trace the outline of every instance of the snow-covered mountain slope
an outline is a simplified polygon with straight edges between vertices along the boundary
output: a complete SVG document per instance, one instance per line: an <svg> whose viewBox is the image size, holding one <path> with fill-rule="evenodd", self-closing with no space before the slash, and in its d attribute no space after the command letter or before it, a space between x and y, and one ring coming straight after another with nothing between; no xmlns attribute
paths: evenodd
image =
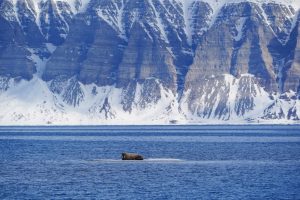
<svg viewBox="0 0 300 200"><path fill-rule="evenodd" d="M124 124L128 123L133 124L169 123L169 119L183 119L178 112L178 105L175 95L169 90L164 88L154 79L152 84L156 84L159 97L149 99L150 93L145 98L145 93L149 93L152 88L147 88L146 84L137 84L135 88L134 95L129 97L134 99L131 103L131 111L125 111L126 101L128 97L126 97L127 89L121 89L111 86L100 87L94 84L86 85L77 82L73 79L47 83L36 76L29 81L23 80L17 83L11 80L7 83L10 89L0 94L1 103L0 104L1 111L0 118L1 124L26 124L30 125L39 124L60 124L64 125L73 124ZM54 88L62 87L59 93L50 90ZM6 80L2 80L2 84Z"/></svg>
<svg viewBox="0 0 300 200"><path fill-rule="evenodd" d="M299 123L300 67L300 2L296 0L116 0L2 0L0 6L0 124L52 124L157 123L168 123L177 121L181 123L273 123Z"/></svg>
<svg viewBox="0 0 300 200"><path fill-rule="evenodd" d="M276 95L270 96L265 90L255 83L253 76L247 75L237 79L230 75L225 75L220 82L216 81L212 79L196 92L191 90L186 91L178 103L178 97L168 89L163 86L158 80L150 80L142 84L137 83L132 89L135 89L133 93L129 92L130 88L126 88L122 89L111 86L100 87L94 84L86 85L77 82L73 79L63 81L55 84L60 85L61 89L60 93L55 92L50 89L54 87L52 82L47 83L36 76L29 81L23 80L17 82L10 80L6 83L10 89L6 91L2 91L0 95L1 100L0 105L1 110L0 119L2 125L14 125L18 124L31 125L48 124L63 125L118 124L167 124L172 123L185 124L189 123L206 124L237 123L235 124L248 123L297 123L300 115L300 102L296 98L295 93L288 93L280 96ZM130 102L130 110L126 108ZM128 97L133 99L128 103ZM194 98L200 95L200 99ZM5 80L1 80L2 85ZM247 82L251 84L245 84Z"/></svg>

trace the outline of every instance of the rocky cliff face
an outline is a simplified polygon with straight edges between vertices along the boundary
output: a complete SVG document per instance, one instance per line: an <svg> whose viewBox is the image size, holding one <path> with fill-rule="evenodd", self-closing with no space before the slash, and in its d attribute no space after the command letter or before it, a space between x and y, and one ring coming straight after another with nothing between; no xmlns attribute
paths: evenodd
<svg viewBox="0 0 300 200"><path fill-rule="evenodd" d="M2 0L0 4L0 89L1 104L0 123L94 123L166 123L178 121L183 123L196 122L220 123L231 122L275 122L298 122L300 115L300 28L299 3L295 0L258 1L254 0L244 1L188 0L64 0Z"/></svg>

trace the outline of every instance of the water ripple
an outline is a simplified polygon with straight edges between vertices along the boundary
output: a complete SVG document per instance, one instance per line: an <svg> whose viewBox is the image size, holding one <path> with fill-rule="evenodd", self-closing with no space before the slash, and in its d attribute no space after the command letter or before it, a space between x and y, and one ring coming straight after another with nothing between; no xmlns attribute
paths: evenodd
<svg viewBox="0 0 300 200"><path fill-rule="evenodd" d="M260 143L277 142L277 143L284 142L282 143L289 142L300 142L300 137L290 136L230 136L137 136L78 136L60 136L54 135L56 136L0 136L0 140L29 140L52 141L103 141L101 142L108 141L118 141L147 142L192 142L215 143Z"/></svg>

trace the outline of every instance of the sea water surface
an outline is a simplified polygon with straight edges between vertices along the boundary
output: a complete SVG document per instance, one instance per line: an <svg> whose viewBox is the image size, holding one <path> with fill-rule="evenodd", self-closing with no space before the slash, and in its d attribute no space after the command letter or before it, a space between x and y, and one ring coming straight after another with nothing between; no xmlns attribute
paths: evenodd
<svg viewBox="0 0 300 200"><path fill-rule="evenodd" d="M0 199L300 199L300 126L256 126L107 126L63 127L0 127ZM142 154L146 159L142 161L120 161L121 152L134 152Z"/></svg>

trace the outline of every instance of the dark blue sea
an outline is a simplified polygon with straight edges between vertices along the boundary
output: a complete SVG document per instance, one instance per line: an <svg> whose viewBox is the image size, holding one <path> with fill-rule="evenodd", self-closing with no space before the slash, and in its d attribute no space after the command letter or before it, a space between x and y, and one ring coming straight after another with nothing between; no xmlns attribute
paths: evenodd
<svg viewBox="0 0 300 200"><path fill-rule="evenodd" d="M300 199L300 126L99 126L89 126L85 127L0 127L0 199L147 199L294 199ZM141 153L146 159L142 161L121 161L121 152Z"/></svg>

